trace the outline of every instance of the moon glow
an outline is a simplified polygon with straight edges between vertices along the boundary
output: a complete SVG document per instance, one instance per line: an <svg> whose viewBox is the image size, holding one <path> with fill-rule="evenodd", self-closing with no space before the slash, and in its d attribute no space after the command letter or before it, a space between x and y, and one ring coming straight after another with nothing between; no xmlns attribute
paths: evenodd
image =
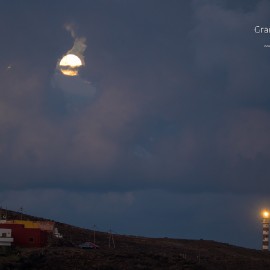
<svg viewBox="0 0 270 270"><path fill-rule="evenodd" d="M78 75L79 67L82 66L82 62L80 58L77 55L73 54L66 54L61 60L59 64L60 71L65 75L68 76L76 76Z"/></svg>

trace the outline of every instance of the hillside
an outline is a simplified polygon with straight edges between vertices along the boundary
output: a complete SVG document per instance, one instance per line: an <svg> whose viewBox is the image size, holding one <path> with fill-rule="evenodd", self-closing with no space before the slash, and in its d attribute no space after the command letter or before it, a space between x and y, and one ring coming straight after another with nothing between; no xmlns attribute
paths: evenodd
<svg viewBox="0 0 270 270"><path fill-rule="evenodd" d="M111 240L111 246L109 249L109 237L108 233L96 232L96 242L101 248L94 250L83 250L77 247L77 244L87 241L93 241L93 231L57 222L56 225L65 238L52 241L48 247L40 249L17 249L14 253L7 256L0 256L0 270L13 269L41 269L39 270L56 269L120 270L139 269L169 269L202 270L206 269L213 270L221 270L240 269L250 270L254 269L259 270L270 270L270 253L266 252L238 247L227 244L203 240L187 240L163 238L149 238L120 235L114 235L115 249ZM20 218L18 212L8 211L8 217L16 219ZM34 220L40 220L42 219L27 215L23 215L23 219Z"/></svg>

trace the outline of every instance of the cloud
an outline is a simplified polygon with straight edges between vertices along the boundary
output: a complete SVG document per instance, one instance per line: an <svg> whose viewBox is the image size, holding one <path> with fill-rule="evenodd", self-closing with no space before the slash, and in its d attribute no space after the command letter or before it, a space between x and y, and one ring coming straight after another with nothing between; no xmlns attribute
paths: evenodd
<svg viewBox="0 0 270 270"><path fill-rule="evenodd" d="M252 63L267 65L262 52L252 53L257 41L252 34L246 34L249 25L262 15L262 9L260 5L250 13L227 9L210 3L193 7L192 28L187 28L182 34L196 52L191 55L186 43L179 44L182 51L189 52L185 55L177 50L164 50L164 43L169 37L178 42L175 36L161 31L153 34L151 38L144 37L146 42L150 47L152 38L159 38L160 42L155 49L159 52L159 58L147 56L148 51L140 50L142 58L130 57L138 53L137 46L130 46L136 39L132 34L128 41L130 51L115 51L113 38L110 46L92 47L100 57L92 59L90 66L86 65L83 74L88 76L65 77L56 70L51 76L52 84L46 81L46 77L33 75L36 85L32 87L18 83L25 91L29 91L29 98L21 98L18 108L4 98L3 101L8 110L16 112L14 128L11 132L3 127L8 134L15 134L9 146L2 146L11 158L6 169L17 165L19 173L9 174L13 180L7 185L15 186L22 171L28 176L21 180L19 187L36 186L64 186L68 188L76 188L124 190L156 188L175 189L181 192L220 192L229 190L240 191L240 185L236 187L233 181L226 181L227 176L233 174L245 177L244 170L234 164L238 152L244 153L243 158L256 157L262 149L266 159L268 150L263 143L255 143L257 135L246 139L247 143L240 143L241 136L237 137L237 130L249 130L264 115L260 102L264 100L267 82L265 69L258 73ZM90 75L96 74L96 66L104 73L100 80L99 88L94 86ZM37 108L24 106L34 97ZM253 188L252 178L243 190L248 191ZM14 95L19 98L21 90L13 87ZM130 20L131 27L137 32L141 29ZM68 28L73 38L77 38L74 28ZM20 117L29 121L24 125L18 124ZM249 121L253 117L257 120L252 121L245 127L241 122ZM258 81L261 85L260 90L253 91ZM169 55L173 52L177 57L177 62ZM250 40L250 46L242 47L246 43L246 39ZM88 39L93 33L85 32ZM251 149L247 148L249 143L254 144ZM110 34L111 28L103 28ZM244 78L247 71L248 84ZM52 63L57 60L51 55ZM125 59L133 60L131 65L129 60L126 64ZM266 125L263 121L260 131ZM14 87L16 81L9 84ZM107 55L112 55L109 62Z"/></svg>
<svg viewBox="0 0 270 270"><path fill-rule="evenodd" d="M91 99L95 97L97 89L96 88L91 82L83 79L79 76L66 76L58 72L57 71L54 75L52 82L52 87L63 91L63 93L67 96L81 97L85 99Z"/></svg>
<svg viewBox="0 0 270 270"><path fill-rule="evenodd" d="M54 88L51 92L52 96L49 98L51 98L58 93L53 93L55 92L60 91L60 98L59 102L66 105L65 112L73 112L79 109L78 108L88 104L95 98L97 91L96 87L89 80L81 78L79 72L85 65L84 55L83 55L86 48L86 38L82 37L78 38L75 32L75 26L71 24L66 24L65 26L66 30L70 32L72 37L74 38L74 44L72 48L64 55L70 54L74 54L79 57L82 63L82 66L76 68L77 76L69 76L65 75L61 72L61 68L59 64L61 59L58 60L56 68L55 73L52 79L52 87Z"/></svg>
<svg viewBox="0 0 270 270"><path fill-rule="evenodd" d="M72 48L65 54L74 54L78 56L81 60L83 65L85 65L84 56L83 54L87 47L86 42L86 38L84 37L77 37L75 30L75 26L72 24L65 24L65 29L70 32L74 40L74 44Z"/></svg>
<svg viewBox="0 0 270 270"><path fill-rule="evenodd" d="M247 110L234 111L230 113L232 114L227 116L223 127L219 135L223 153L225 153L230 156L230 161L236 162L238 158L256 159L257 155L263 154L269 156L270 154L270 141L269 143L270 129L269 121L270 116L269 112L263 110L253 109L245 109Z"/></svg>

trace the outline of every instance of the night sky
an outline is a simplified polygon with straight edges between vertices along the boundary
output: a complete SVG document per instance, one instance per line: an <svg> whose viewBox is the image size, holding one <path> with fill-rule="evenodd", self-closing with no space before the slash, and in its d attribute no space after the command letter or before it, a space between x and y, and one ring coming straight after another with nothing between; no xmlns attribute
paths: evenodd
<svg viewBox="0 0 270 270"><path fill-rule="evenodd" d="M254 33L254 26L270 27L270 1L226 0L215 1L207 0L88 0L64 1L46 0L1 0L0 11L0 166L1 177L0 204L15 211L22 207L26 213L49 218L91 229L95 223L98 230L145 236L214 240L257 249L261 248L261 232L260 209L270 206L270 46L270 33ZM77 77L63 76L56 64L73 46L75 38L85 38L87 47L83 54L85 63Z"/></svg>

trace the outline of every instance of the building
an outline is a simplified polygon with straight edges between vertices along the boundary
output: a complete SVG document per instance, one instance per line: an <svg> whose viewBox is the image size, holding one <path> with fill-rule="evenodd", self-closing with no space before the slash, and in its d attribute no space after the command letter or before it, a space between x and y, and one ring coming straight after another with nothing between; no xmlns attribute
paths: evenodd
<svg viewBox="0 0 270 270"><path fill-rule="evenodd" d="M12 235L14 240L13 242L15 246L26 247L42 247L46 245L48 240L48 232L42 230L38 228L27 228L22 224L6 224L2 223L1 225L0 223L0 229L9 229L12 231Z"/></svg>
<svg viewBox="0 0 270 270"><path fill-rule="evenodd" d="M7 246L11 246L11 243L12 245L14 239L12 237L12 230L10 229L4 228L0 228L0 247Z"/></svg>
<svg viewBox="0 0 270 270"><path fill-rule="evenodd" d="M53 233L56 238L63 238L63 236L59 233L58 228L55 227Z"/></svg>
<svg viewBox="0 0 270 270"><path fill-rule="evenodd" d="M0 220L0 230L10 230L10 234L12 231L13 242L12 242L15 246L24 247L42 247L47 245L49 237L53 236L57 238L62 238L62 235L58 231L58 230L55 226L55 222L49 221L40 221L18 220Z"/></svg>
<svg viewBox="0 0 270 270"><path fill-rule="evenodd" d="M20 224L24 225L25 228L30 229L41 229L42 231L53 232L55 227L55 222L49 221L39 221L21 220L2 220L1 219L0 224Z"/></svg>

